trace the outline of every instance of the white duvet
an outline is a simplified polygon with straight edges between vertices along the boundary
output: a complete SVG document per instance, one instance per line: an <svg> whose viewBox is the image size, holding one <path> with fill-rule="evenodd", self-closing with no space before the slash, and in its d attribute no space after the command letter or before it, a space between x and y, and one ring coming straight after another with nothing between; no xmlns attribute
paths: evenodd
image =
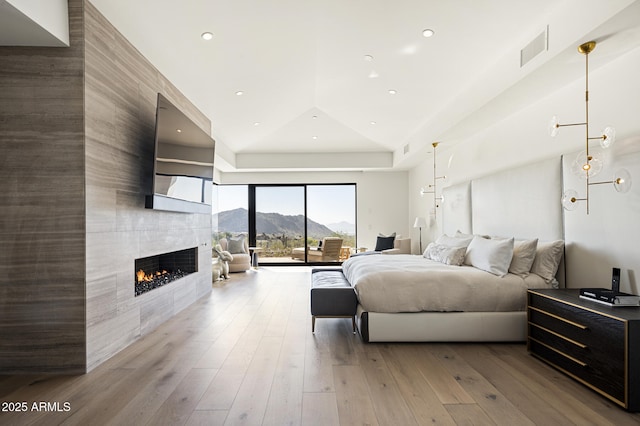
<svg viewBox="0 0 640 426"><path fill-rule="evenodd" d="M408 255L371 255L352 257L343 263L344 275L355 289L360 303L365 311L386 313L431 311L442 312L460 311L465 312L500 312L523 311L526 307L526 289L531 288L550 288L543 279L532 273L525 279L513 274L500 277L470 266L452 266L439 263L420 256Z"/></svg>

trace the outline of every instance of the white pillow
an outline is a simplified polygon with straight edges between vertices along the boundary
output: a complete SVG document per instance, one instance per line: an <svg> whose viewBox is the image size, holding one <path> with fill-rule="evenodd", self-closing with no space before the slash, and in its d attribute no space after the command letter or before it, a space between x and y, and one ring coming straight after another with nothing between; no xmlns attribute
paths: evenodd
<svg viewBox="0 0 640 426"><path fill-rule="evenodd" d="M514 244L513 258L509 267L509 272L520 276L524 278L528 276L536 256L536 250L538 242L537 238L532 240L523 240L515 241Z"/></svg>
<svg viewBox="0 0 640 426"><path fill-rule="evenodd" d="M466 247L451 247L434 243L430 243L425 250L423 257L445 264L460 266L464 260L466 251Z"/></svg>
<svg viewBox="0 0 640 426"><path fill-rule="evenodd" d="M564 241L560 240L550 242L538 243L536 251L536 256L530 272L539 275L548 283L552 283L554 279L564 252Z"/></svg>
<svg viewBox="0 0 640 426"><path fill-rule="evenodd" d="M472 239L473 235L471 234L463 233L462 231L458 230L457 230L454 236L457 238L466 238L471 237Z"/></svg>
<svg viewBox="0 0 640 426"><path fill-rule="evenodd" d="M469 245L473 238L473 236L461 237L451 237L445 234L444 234L438 238L435 243L439 245L442 245L450 247L465 247L465 248Z"/></svg>
<svg viewBox="0 0 640 426"><path fill-rule="evenodd" d="M453 235L457 238L472 238L475 236L479 236L483 238L489 239L492 238L488 235L472 234L470 234L464 233L459 230L457 230L455 235Z"/></svg>
<svg viewBox="0 0 640 426"><path fill-rule="evenodd" d="M464 263L502 277L507 274L512 259L514 247L514 239L486 239L476 235L468 246Z"/></svg>

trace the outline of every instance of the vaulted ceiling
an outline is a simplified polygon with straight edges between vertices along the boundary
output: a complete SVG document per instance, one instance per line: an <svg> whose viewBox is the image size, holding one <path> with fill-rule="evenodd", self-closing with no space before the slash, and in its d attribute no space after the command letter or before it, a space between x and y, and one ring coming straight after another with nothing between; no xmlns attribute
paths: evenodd
<svg viewBox="0 0 640 426"><path fill-rule="evenodd" d="M226 172L263 169L265 155L275 160L276 169L318 168L323 169L405 169L413 166L429 150L432 140L459 139L500 116L539 97L541 88L552 90L583 70L564 71L560 65L572 60L577 45L593 37L611 44L605 60L638 46L639 1L621 0L446 0L273 0L187 0L90 0L130 42L211 119L213 136L219 144L217 166ZM520 50L548 28L548 49L521 67ZM435 31L433 37L423 37L425 28ZM208 42L200 37L207 31L214 35Z"/></svg>

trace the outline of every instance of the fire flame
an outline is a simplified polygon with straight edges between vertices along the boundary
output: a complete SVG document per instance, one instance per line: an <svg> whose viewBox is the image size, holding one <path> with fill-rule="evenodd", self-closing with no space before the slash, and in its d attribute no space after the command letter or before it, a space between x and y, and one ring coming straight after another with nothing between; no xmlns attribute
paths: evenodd
<svg viewBox="0 0 640 426"><path fill-rule="evenodd" d="M147 281L151 281L155 278L154 277L163 275L169 273L165 270L161 271L154 272L156 273L147 274L141 269L139 270L138 270L136 274L137 278L137 282Z"/></svg>

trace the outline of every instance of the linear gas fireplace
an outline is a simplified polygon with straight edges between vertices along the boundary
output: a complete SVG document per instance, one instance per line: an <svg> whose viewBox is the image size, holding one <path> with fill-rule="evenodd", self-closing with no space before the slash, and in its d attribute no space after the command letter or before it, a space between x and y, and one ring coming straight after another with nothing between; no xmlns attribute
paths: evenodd
<svg viewBox="0 0 640 426"><path fill-rule="evenodd" d="M197 248L193 248L137 259L135 261L135 297L152 290L160 287L197 271Z"/></svg>

